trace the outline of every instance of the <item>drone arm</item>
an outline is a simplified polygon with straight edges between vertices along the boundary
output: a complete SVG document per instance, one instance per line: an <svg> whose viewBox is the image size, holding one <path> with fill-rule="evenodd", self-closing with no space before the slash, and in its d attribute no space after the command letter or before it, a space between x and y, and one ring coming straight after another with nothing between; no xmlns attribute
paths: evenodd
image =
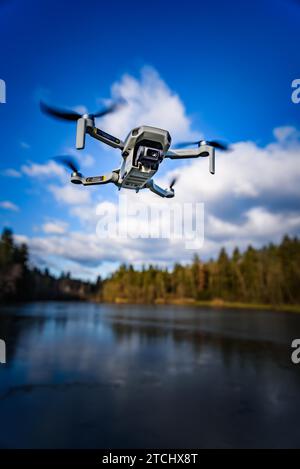
<svg viewBox="0 0 300 469"><path fill-rule="evenodd" d="M215 172L215 150L213 146L207 145L201 145L197 148L189 149L181 149L169 150L164 157L172 159L185 159L201 157L205 157L209 156L209 170L213 175Z"/></svg>
<svg viewBox="0 0 300 469"><path fill-rule="evenodd" d="M71 177L71 182L75 184L82 184L86 186L113 183L117 185L119 177L118 173L114 171L111 172L101 176L86 177L86 178L82 176L78 173L73 173Z"/></svg>
<svg viewBox="0 0 300 469"><path fill-rule="evenodd" d="M168 158L173 159L177 159L196 158L202 156L209 156L209 155L213 148L207 145L201 145L200 147L189 149L171 149L166 153L165 157Z"/></svg>
<svg viewBox="0 0 300 469"><path fill-rule="evenodd" d="M124 142L121 140L111 135L96 127L92 126L87 126L86 132L92 137L114 148L118 148L122 150L124 147Z"/></svg>
<svg viewBox="0 0 300 469"><path fill-rule="evenodd" d="M154 183L153 179L151 179L146 183L145 188L147 188L154 193L164 198L170 198L174 197L174 190L172 189L163 189Z"/></svg>

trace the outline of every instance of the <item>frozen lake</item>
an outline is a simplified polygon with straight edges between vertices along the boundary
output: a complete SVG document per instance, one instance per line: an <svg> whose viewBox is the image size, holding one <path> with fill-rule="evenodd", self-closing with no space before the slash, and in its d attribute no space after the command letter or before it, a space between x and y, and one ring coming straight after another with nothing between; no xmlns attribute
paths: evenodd
<svg viewBox="0 0 300 469"><path fill-rule="evenodd" d="M0 306L0 338L5 339L7 348L7 364L0 364L0 448L159 448L248 447L300 447L299 425L300 419L300 365L291 364L291 341L300 336L300 315L286 313L254 311L214 310L175 306L120 306L83 303L52 303Z"/></svg>

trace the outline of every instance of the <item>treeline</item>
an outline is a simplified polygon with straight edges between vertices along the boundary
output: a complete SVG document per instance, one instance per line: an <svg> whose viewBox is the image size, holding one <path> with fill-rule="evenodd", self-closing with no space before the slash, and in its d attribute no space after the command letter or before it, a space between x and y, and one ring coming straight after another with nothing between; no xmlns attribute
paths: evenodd
<svg viewBox="0 0 300 469"><path fill-rule="evenodd" d="M95 293L95 288L99 289L97 285L72 279L69 274L63 274L58 278L51 275L47 268L43 271L36 268L29 268L28 261L28 249L26 244L17 245L14 241L12 231L8 229L4 229L1 236L0 243L0 302L17 301L50 300L63 300L86 299L91 295Z"/></svg>
<svg viewBox="0 0 300 469"><path fill-rule="evenodd" d="M150 265L136 271L133 266L122 265L108 278L102 281L99 277L95 283L72 279L70 274L63 274L57 279L46 269L42 271L36 268L30 268L28 264L28 250L25 244L17 245L14 241L12 231L4 228L0 241L0 301L57 300L80 299L108 302L147 303L159 303L195 301L222 301L246 303L279 305L288 304L300 304L300 239L285 236L279 245L270 244L260 249L255 249L250 246L243 254L236 248L230 256L223 247L217 259L204 262L196 254L189 265L175 264L171 271Z"/></svg>
<svg viewBox="0 0 300 469"><path fill-rule="evenodd" d="M243 254L236 248L230 257L223 247L217 259L206 262L202 262L198 255L195 255L192 263L188 265L175 264L174 268L170 271L151 266L138 271L131 266L121 265L117 271L101 284L100 297L102 301L109 302L149 303L192 300L197 301L223 301L259 304L300 304L300 239L285 236L280 245L276 246L272 244L260 249L255 249L250 246Z"/></svg>

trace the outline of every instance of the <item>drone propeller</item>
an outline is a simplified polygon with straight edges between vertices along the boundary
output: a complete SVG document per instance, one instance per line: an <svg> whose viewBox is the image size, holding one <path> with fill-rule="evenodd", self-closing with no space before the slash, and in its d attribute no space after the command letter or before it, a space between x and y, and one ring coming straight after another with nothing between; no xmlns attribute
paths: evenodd
<svg viewBox="0 0 300 469"><path fill-rule="evenodd" d="M178 179L179 178L175 177L171 180L170 186L169 186L171 190L172 190Z"/></svg>
<svg viewBox="0 0 300 469"><path fill-rule="evenodd" d="M57 107L52 107L40 101L40 107L43 112L48 115L57 119L63 120L71 122L77 122L76 143L76 149L83 149L85 146L85 137L88 127L93 129L94 125L94 119L98 117L102 117L115 111L125 104L125 99L121 99L92 114L87 113L81 114L75 111L71 111L55 108Z"/></svg>
<svg viewBox="0 0 300 469"><path fill-rule="evenodd" d="M43 102L40 102L40 107L43 113L55 118L71 122L75 122L82 117L87 118L93 119L98 117L102 117L110 113L114 112L118 109L124 104L124 100L120 100L92 114L84 113L83 115L78 112L74 111L65 110L54 107L48 105Z"/></svg>
<svg viewBox="0 0 300 469"><path fill-rule="evenodd" d="M178 148L182 148L187 146L196 145L200 146L206 144L215 148L223 151L227 151L229 150L229 146L225 143L220 141L215 140L211 141L201 140L197 140L199 141L189 142L181 142L175 146Z"/></svg>
<svg viewBox="0 0 300 469"><path fill-rule="evenodd" d="M59 156L53 157L53 160L64 166L69 169L74 173L79 174L79 169L74 159L70 156L66 155L61 155L63 156Z"/></svg>

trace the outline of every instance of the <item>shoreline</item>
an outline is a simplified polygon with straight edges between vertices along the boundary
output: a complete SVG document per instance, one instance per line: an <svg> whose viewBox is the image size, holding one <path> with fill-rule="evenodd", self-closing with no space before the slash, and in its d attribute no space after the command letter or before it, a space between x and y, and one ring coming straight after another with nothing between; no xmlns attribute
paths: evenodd
<svg viewBox="0 0 300 469"><path fill-rule="evenodd" d="M291 305L289 304L271 305L273 304L261 304L237 302L224 301L219 299L211 300L196 300L188 298L163 300L165 299L158 299L151 303L144 303L134 302L134 303L123 298L116 298L115 302L108 302L96 300L90 300L98 303L120 305L155 305L153 306L162 305L192 306L202 308L207 307L213 309L232 309L243 310L247 309L263 311L263 310L270 311L300 313L300 304Z"/></svg>
<svg viewBox="0 0 300 469"><path fill-rule="evenodd" d="M211 300L194 300L190 298L172 299L167 300L163 299L156 299L153 303L137 302L133 302L123 298L116 298L114 302L106 301L102 301L97 298L90 297L92 298L52 299L38 299L27 301L20 301L0 302L0 307L22 304L52 302L62 302L66 303L71 302L75 302L118 305L128 305L141 306L145 305L150 306L191 306L201 308L217 309L224 310L228 309L268 311L279 312L300 313L300 304L296 304L292 305L288 304L273 305L269 304L261 304L225 301L219 299Z"/></svg>

